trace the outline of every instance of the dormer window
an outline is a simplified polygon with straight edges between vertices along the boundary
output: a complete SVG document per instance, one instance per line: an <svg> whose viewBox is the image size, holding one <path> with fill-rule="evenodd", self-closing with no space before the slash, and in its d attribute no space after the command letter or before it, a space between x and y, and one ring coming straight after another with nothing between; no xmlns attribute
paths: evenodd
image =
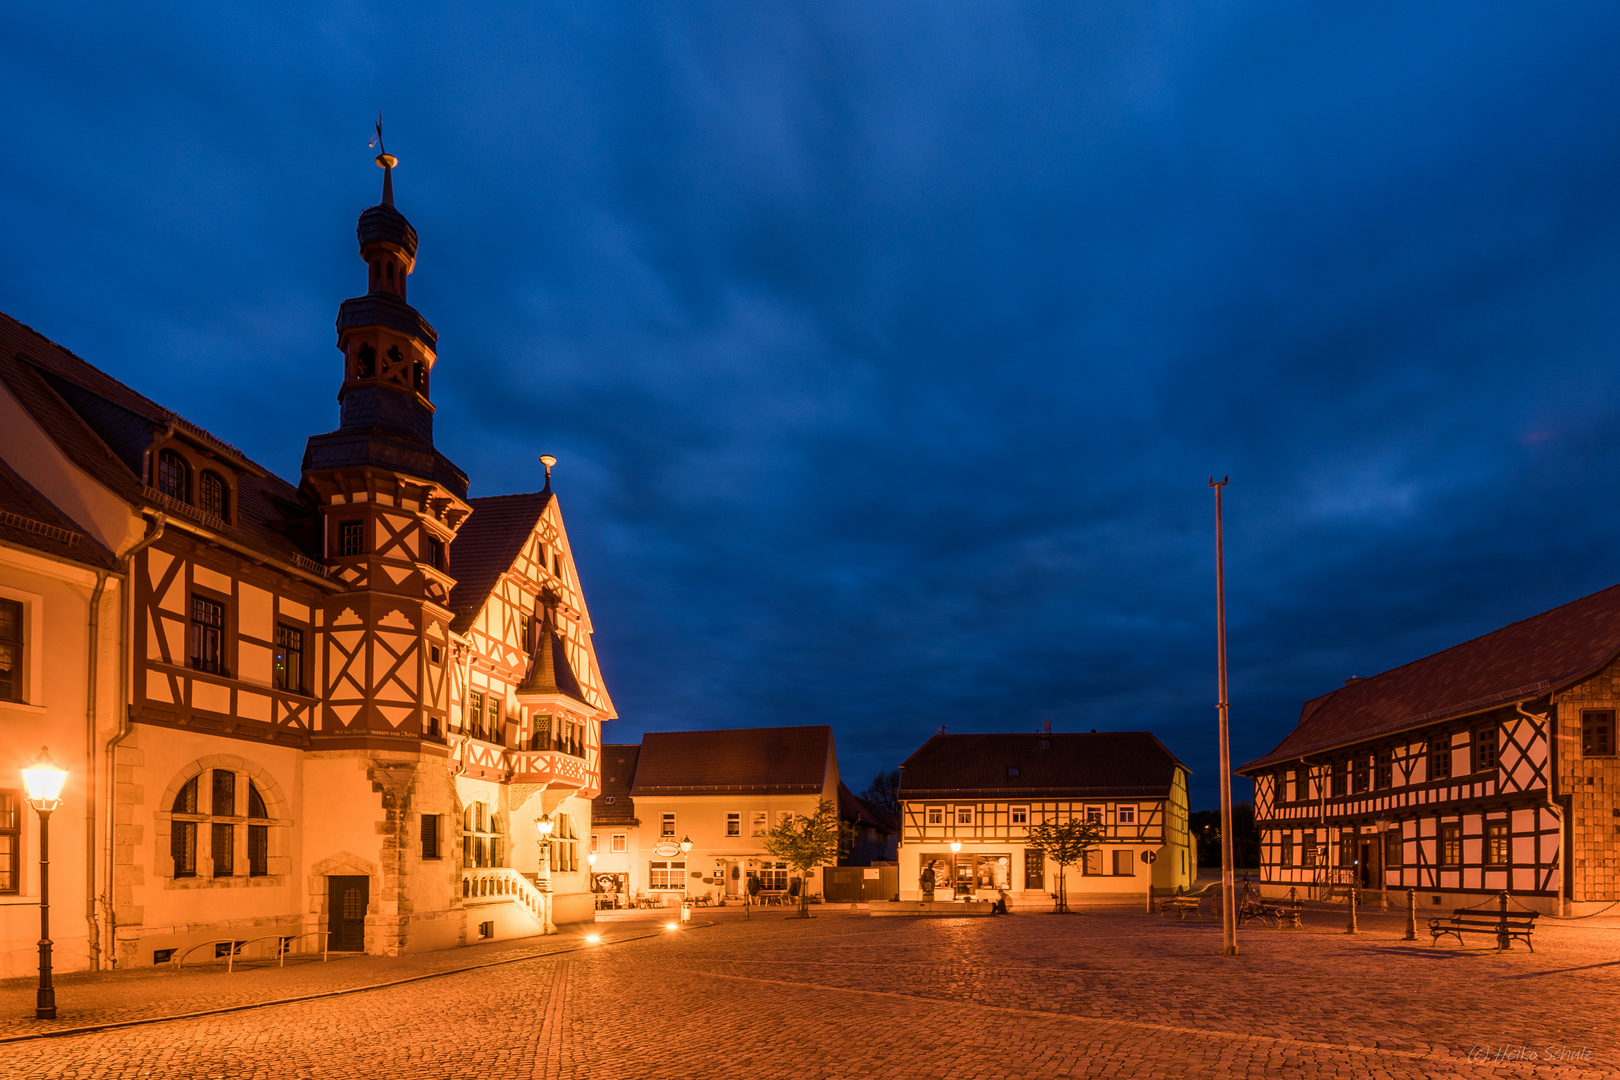
<svg viewBox="0 0 1620 1080"><path fill-rule="evenodd" d="M227 520L228 502L228 488L223 478L215 472L206 470L201 473L199 480L199 507L206 513L221 520Z"/></svg>
<svg viewBox="0 0 1620 1080"><path fill-rule="evenodd" d="M190 503L190 468L185 459L176 451L167 449L160 452L158 459L157 478L157 487L162 494L186 503Z"/></svg>

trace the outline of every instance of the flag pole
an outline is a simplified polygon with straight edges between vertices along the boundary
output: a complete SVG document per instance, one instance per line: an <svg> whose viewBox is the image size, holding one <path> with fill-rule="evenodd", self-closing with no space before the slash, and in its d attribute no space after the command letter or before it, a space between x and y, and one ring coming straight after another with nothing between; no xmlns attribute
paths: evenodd
<svg viewBox="0 0 1620 1080"><path fill-rule="evenodd" d="M1221 832L1223 953L1227 956L1239 955L1236 940L1237 914L1235 900L1235 881L1233 835L1233 815L1230 770L1229 729L1229 709L1224 591L1222 493L1230 477L1225 476L1218 482L1211 477L1208 483L1215 493L1215 541L1217 600L1217 639L1219 740L1219 772L1221 803Z"/></svg>

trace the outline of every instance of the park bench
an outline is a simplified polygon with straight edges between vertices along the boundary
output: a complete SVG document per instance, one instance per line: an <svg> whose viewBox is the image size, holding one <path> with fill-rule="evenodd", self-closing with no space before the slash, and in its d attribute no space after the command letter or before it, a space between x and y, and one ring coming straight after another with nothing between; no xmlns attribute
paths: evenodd
<svg viewBox="0 0 1620 1080"><path fill-rule="evenodd" d="M1199 898L1196 896L1185 895L1161 898L1160 909L1162 915L1168 915L1174 911L1180 919L1185 920L1189 913L1196 918L1200 913Z"/></svg>
<svg viewBox="0 0 1620 1080"><path fill-rule="evenodd" d="M1531 937L1538 912L1515 912L1511 916L1504 912L1491 912L1480 909L1455 909L1450 919L1434 918L1429 921L1432 945L1437 944L1440 937L1448 934L1456 937L1460 944L1465 944L1464 934L1487 934L1510 941L1515 938L1521 939L1534 952Z"/></svg>
<svg viewBox="0 0 1620 1080"><path fill-rule="evenodd" d="M1285 899L1274 900L1256 899L1247 901L1240 906L1238 922L1243 925L1252 920L1282 928L1285 924L1294 929L1303 929L1300 916L1305 903L1295 896Z"/></svg>

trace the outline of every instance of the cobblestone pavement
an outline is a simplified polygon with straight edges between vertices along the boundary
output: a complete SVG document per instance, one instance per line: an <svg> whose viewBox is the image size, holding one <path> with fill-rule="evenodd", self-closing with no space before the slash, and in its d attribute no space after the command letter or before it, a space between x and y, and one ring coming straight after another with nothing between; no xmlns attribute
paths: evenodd
<svg viewBox="0 0 1620 1080"><path fill-rule="evenodd" d="M250 973L64 979L58 1000L85 1021L153 1014L169 1003L264 1001L445 971L439 977L338 996L87 1034L0 1044L0 1077L574 1078L708 1077L972 1080L1006 1077L1620 1077L1620 925L1554 924L1536 932L1536 953L1404 942L1398 916L1363 915L1361 935L1343 934L1343 910L1310 913L1307 931L1244 930L1239 958L1220 957L1220 926L1118 911L980 919L872 919L861 913L825 912L807 923L772 912L744 922L731 912L703 913L709 924L669 934L648 923L600 927L617 944L581 947L581 938L534 939L390 961L369 958ZM15 982L0 989L0 1008L31 1010L32 995ZM27 1033L29 1021L10 1024L5 1034Z"/></svg>

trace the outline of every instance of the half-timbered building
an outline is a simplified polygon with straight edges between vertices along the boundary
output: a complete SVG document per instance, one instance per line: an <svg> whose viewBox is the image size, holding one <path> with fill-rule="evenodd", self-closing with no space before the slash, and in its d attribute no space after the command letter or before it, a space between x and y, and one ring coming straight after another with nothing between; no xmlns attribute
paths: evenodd
<svg viewBox="0 0 1620 1080"><path fill-rule="evenodd" d="M1617 869L1620 765L1615 749L1620 643L1620 586L1616 586L1379 675L1355 680L1304 705L1298 724L1271 752L1237 770L1254 779L1256 823L1262 834L1262 884L1267 893L1343 894L1353 887L1379 894L1410 890L1424 907L1468 906L1505 890L1521 905L1550 913L1584 914L1620 899Z"/></svg>
<svg viewBox="0 0 1620 1080"><path fill-rule="evenodd" d="M537 493L470 498L468 477L433 445L436 331L406 300L419 246L416 231L392 203L392 158L384 158L383 200L360 215L357 233L368 289L338 309L338 427L308 440L299 483L288 483L234 447L10 318L0 317L0 434L1 524L55 543L0 562L0 593L29 635L83 615L90 598L54 597L24 563L53 558L68 581L109 579L93 611L115 602L114 644L98 653L77 636L76 657L101 656L100 686L116 705L99 710L79 702L78 735L58 734L37 719L52 689L37 675L0 695L0 717L36 754L43 734L71 773L64 804L87 823L75 841L53 832L58 882L82 866L83 903L53 902L62 936L86 946L57 952L64 969L108 962L147 964L250 940L330 941L333 948L391 954L542 931L592 914L582 846L599 780L600 725L615 714L596 660L580 576L549 477ZM0 847L23 854L0 867L0 887L25 896L38 883L27 856L36 843L28 815L7 815L8 781L0 782ZM40 641L18 640L23 657L41 657Z"/></svg>
<svg viewBox="0 0 1620 1080"><path fill-rule="evenodd" d="M936 734L901 765L900 900L1006 897L1010 907L1050 908L1058 887L1059 867L1026 844L1031 826L1079 819L1102 826L1104 840L1080 865L1068 867L1067 894L1070 903L1118 902L1156 890L1170 892L1190 886L1196 873L1188 823L1187 768L1149 732L1055 733L1049 731L1030 734Z"/></svg>

